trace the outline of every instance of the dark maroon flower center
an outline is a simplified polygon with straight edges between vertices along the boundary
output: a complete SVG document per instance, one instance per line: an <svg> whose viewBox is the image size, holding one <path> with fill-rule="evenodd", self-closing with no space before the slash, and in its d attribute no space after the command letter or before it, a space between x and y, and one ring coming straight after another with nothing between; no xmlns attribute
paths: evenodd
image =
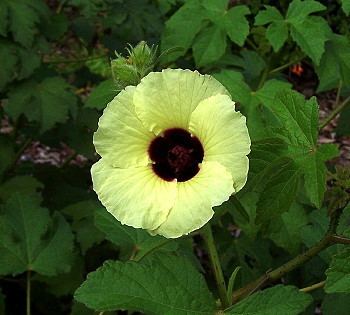
<svg viewBox="0 0 350 315"><path fill-rule="evenodd" d="M177 181L182 182L189 180L197 174L199 170L199 163L203 161L204 151L202 145L197 137L193 136L186 130L180 128L166 129L162 135L155 138L151 143L148 150L150 158L153 162L152 166L155 173L161 178L165 180L170 181L177 179Z"/></svg>

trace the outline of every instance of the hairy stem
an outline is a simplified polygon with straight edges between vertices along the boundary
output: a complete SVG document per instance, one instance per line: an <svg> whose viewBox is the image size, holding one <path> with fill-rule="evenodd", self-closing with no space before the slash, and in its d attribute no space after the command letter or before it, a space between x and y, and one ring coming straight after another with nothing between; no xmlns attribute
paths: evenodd
<svg viewBox="0 0 350 315"><path fill-rule="evenodd" d="M320 288L323 288L326 282L327 281L322 281L320 282L307 287L303 288L298 291L302 292L307 293Z"/></svg>
<svg viewBox="0 0 350 315"><path fill-rule="evenodd" d="M208 222L202 229L202 236L206 244L210 260L211 265L213 270L221 303L223 308L227 308L230 304L227 296L226 285L218 255L213 236L210 224Z"/></svg>
<svg viewBox="0 0 350 315"><path fill-rule="evenodd" d="M29 270L27 271L26 284L26 315L31 315L31 271Z"/></svg>
<svg viewBox="0 0 350 315"><path fill-rule="evenodd" d="M232 301L236 303L246 297L253 293L260 288L264 286L268 283L278 280L286 274L291 271L308 261L315 256L320 252L330 246L337 243L344 244L348 244L350 243L348 239L341 236L335 235L336 231L341 213L342 213L342 209L338 209L332 213L330 222L328 230L325 235L320 241L303 253L295 257L281 266L274 270L266 272L266 273L257 279L249 283L245 286L233 292Z"/></svg>

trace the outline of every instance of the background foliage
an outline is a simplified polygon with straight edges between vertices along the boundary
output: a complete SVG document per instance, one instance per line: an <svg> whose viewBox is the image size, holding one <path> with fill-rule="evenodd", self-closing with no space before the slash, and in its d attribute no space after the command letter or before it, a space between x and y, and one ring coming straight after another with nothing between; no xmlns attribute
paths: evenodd
<svg viewBox="0 0 350 315"><path fill-rule="evenodd" d="M348 205L350 184L349 162L339 140L350 135L350 108L346 106L350 100L350 38L349 25L350 1L302 0L285 1L171 0L1 0L0 5L0 180L0 314L28 314L30 297L32 314L128 314L137 311L147 314L214 314L220 307L216 285L202 237L195 235L175 240L149 236L146 232L121 225L100 205L91 187L89 168L98 159L92 144L92 136L104 107L119 91L110 69L110 59L115 57L114 50L126 55L125 47L143 40L160 46L160 52L169 51L158 60L155 70L170 67L189 68L212 74L225 85L247 118L252 141L249 180L241 193L216 209L212 227L227 287L229 306L239 296L244 299L225 310L225 314L271 315L276 314L294 315L301 314L348 315L350 311L350 252L348 246L350 209ZM273 270L309 248L319 248L306 263L278 275ZM332 131L337 143L321 144L322 131L339 112L338 125ZM318 101L328 114L320 120ZM330 238L326 230L341 235L341 239ZM328 235L321 247L318 242ZM267 286L263 291L253 292Z"/></svg>

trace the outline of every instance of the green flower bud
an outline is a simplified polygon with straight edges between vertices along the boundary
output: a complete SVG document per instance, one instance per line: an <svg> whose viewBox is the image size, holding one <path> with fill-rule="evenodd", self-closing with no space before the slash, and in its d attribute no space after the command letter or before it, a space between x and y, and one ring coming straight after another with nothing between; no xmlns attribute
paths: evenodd
<svg viewBox="0 0 350 315"><path fill-rule="evenodd" d="M130 46L127 50L128 52L128 56L124 57L117 53L116 54L117 58L111 61L112 74L117 85L118 89L122 89L129 85L137 85L141 80L145 76L153 70L157 59L157 47L149 47L146 42L142 41L134 47Z"/></svg>

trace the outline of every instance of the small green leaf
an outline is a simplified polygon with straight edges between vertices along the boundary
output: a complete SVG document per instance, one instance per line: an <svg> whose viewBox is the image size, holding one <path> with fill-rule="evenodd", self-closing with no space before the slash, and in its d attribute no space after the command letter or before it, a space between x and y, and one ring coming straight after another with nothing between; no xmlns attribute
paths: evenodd
<svg viewBox="0 0 350 315"><path fill-rule="evenodd" d="M304 21L310 14L322 11L326 9L326 7L319 2L314 0L293 0L289 5L286 17L287 20L293 23L298 23Z"/></svg>
<svg viewBox="0 0 350 315"><path fill-rule="evenodd" d="M338 254L333 257L330 265L326 272L327 277L326 281L325 290L328 293L350 293L350 249L345 249L344 251Z"/></svg>
<svg viewBox="0 0 350 315"><path fill-rule="evenodd" d="M237 275L241 268L240 266L239 266L235 268L231 275L229 279L227 290L227 295L229 301L232 297L232 294L235 282Z"/></svg>
<svg viewBox="0 0 350 315"><path fill-rule="evenodd" d="M225 314L230 315L270 315L275 314L282 315L298 315L302 313L312 301L311 296L305 293L299 291L296 287L290 286L277 285L275 286L253 294L226 311Z"/></svg>
<svg viewBox="0 0 350 315"><path fill-rule="evenodd" d="M93 90L89 96L85 104L86 108L95 108L99 110L103 110L106 106L117 94L116 88L114 83L113 80L106 80L97 85Z"/></svg>
<svg viewBox="0 0 350 315"><path fill-rule="evenodd" d="M172 315L204 314L213 315L215 308L215 302L201 274L185 258L172 255L155 255L150 259L138 263L131 261L126 262L114 261L108 261L101 267L94 272L89 274L87 279L75 293L75 299L91 308L99 311L120 310L137 310L148 314L163 315L163 314Z"/></svg>
<svg viewBox="0 0 350 315"><path fill-rule="evenodd" d="M260 25L264 25L270 23L270 22L281 21L283 20L283 17L278 9L275 7L267 5L264 6L265 10L260 10L256 16L255 19L255 25L259 26Z"/></svg>
<svg viewBox="0 0 350 315"><path fill-rule="evenodd" d="M279 51L287 40L288 38L288 29L287 25L285 21L275 21L269 25L266 31L266 38L268 39L272 46L274 51L277 52Z"/></svg>
<svg viewBox="0 0 350 315"><path fill-rule="evenodd" d="M68 272L71 266L73 246L73 236L69 226L61 214L55 213L51 218L47 209L40 207L38 200L31 195L27 195L15 193L5 204L3 210L0 216L0 274L4 275L9 274L18 274L28 270L32 270L44 275L52 276L61 273Z"/></svg>
<svg viewBox="0 0 350 315"><path fill-rule="evenodd" d="M220 27L214 25L202 30L196 38L195 42L193 45L193 53L196 64L199 67L207 65L217 61L220 57L224 55L226 48L227 43L226 40L226 35Z"/></svg>
<svg viewBox="0 0 350 315"><path fill-rule="evenodd" d="M42 132L46 131L54 126L58 122L64 122L68 119L68 111L76 105L76 97L70 90L70 86L66 81L59 77L54 77L50 78L47 78L40 82L28 81L19 85L9 93L9 99L8 103L5 107L5 111L14 119L17 119L22 113L31 121L35 121L40 122Z"/></svg>
<svg viewBox="0 0 350 315"><path fill-rule="evenodd" d="M246 39L249 34L249 23L246 17L250 12L249 8L245 5L237 5L230 9L224 16L224 23L225 29L229 37L233 42L242 47Z"/></svg>

